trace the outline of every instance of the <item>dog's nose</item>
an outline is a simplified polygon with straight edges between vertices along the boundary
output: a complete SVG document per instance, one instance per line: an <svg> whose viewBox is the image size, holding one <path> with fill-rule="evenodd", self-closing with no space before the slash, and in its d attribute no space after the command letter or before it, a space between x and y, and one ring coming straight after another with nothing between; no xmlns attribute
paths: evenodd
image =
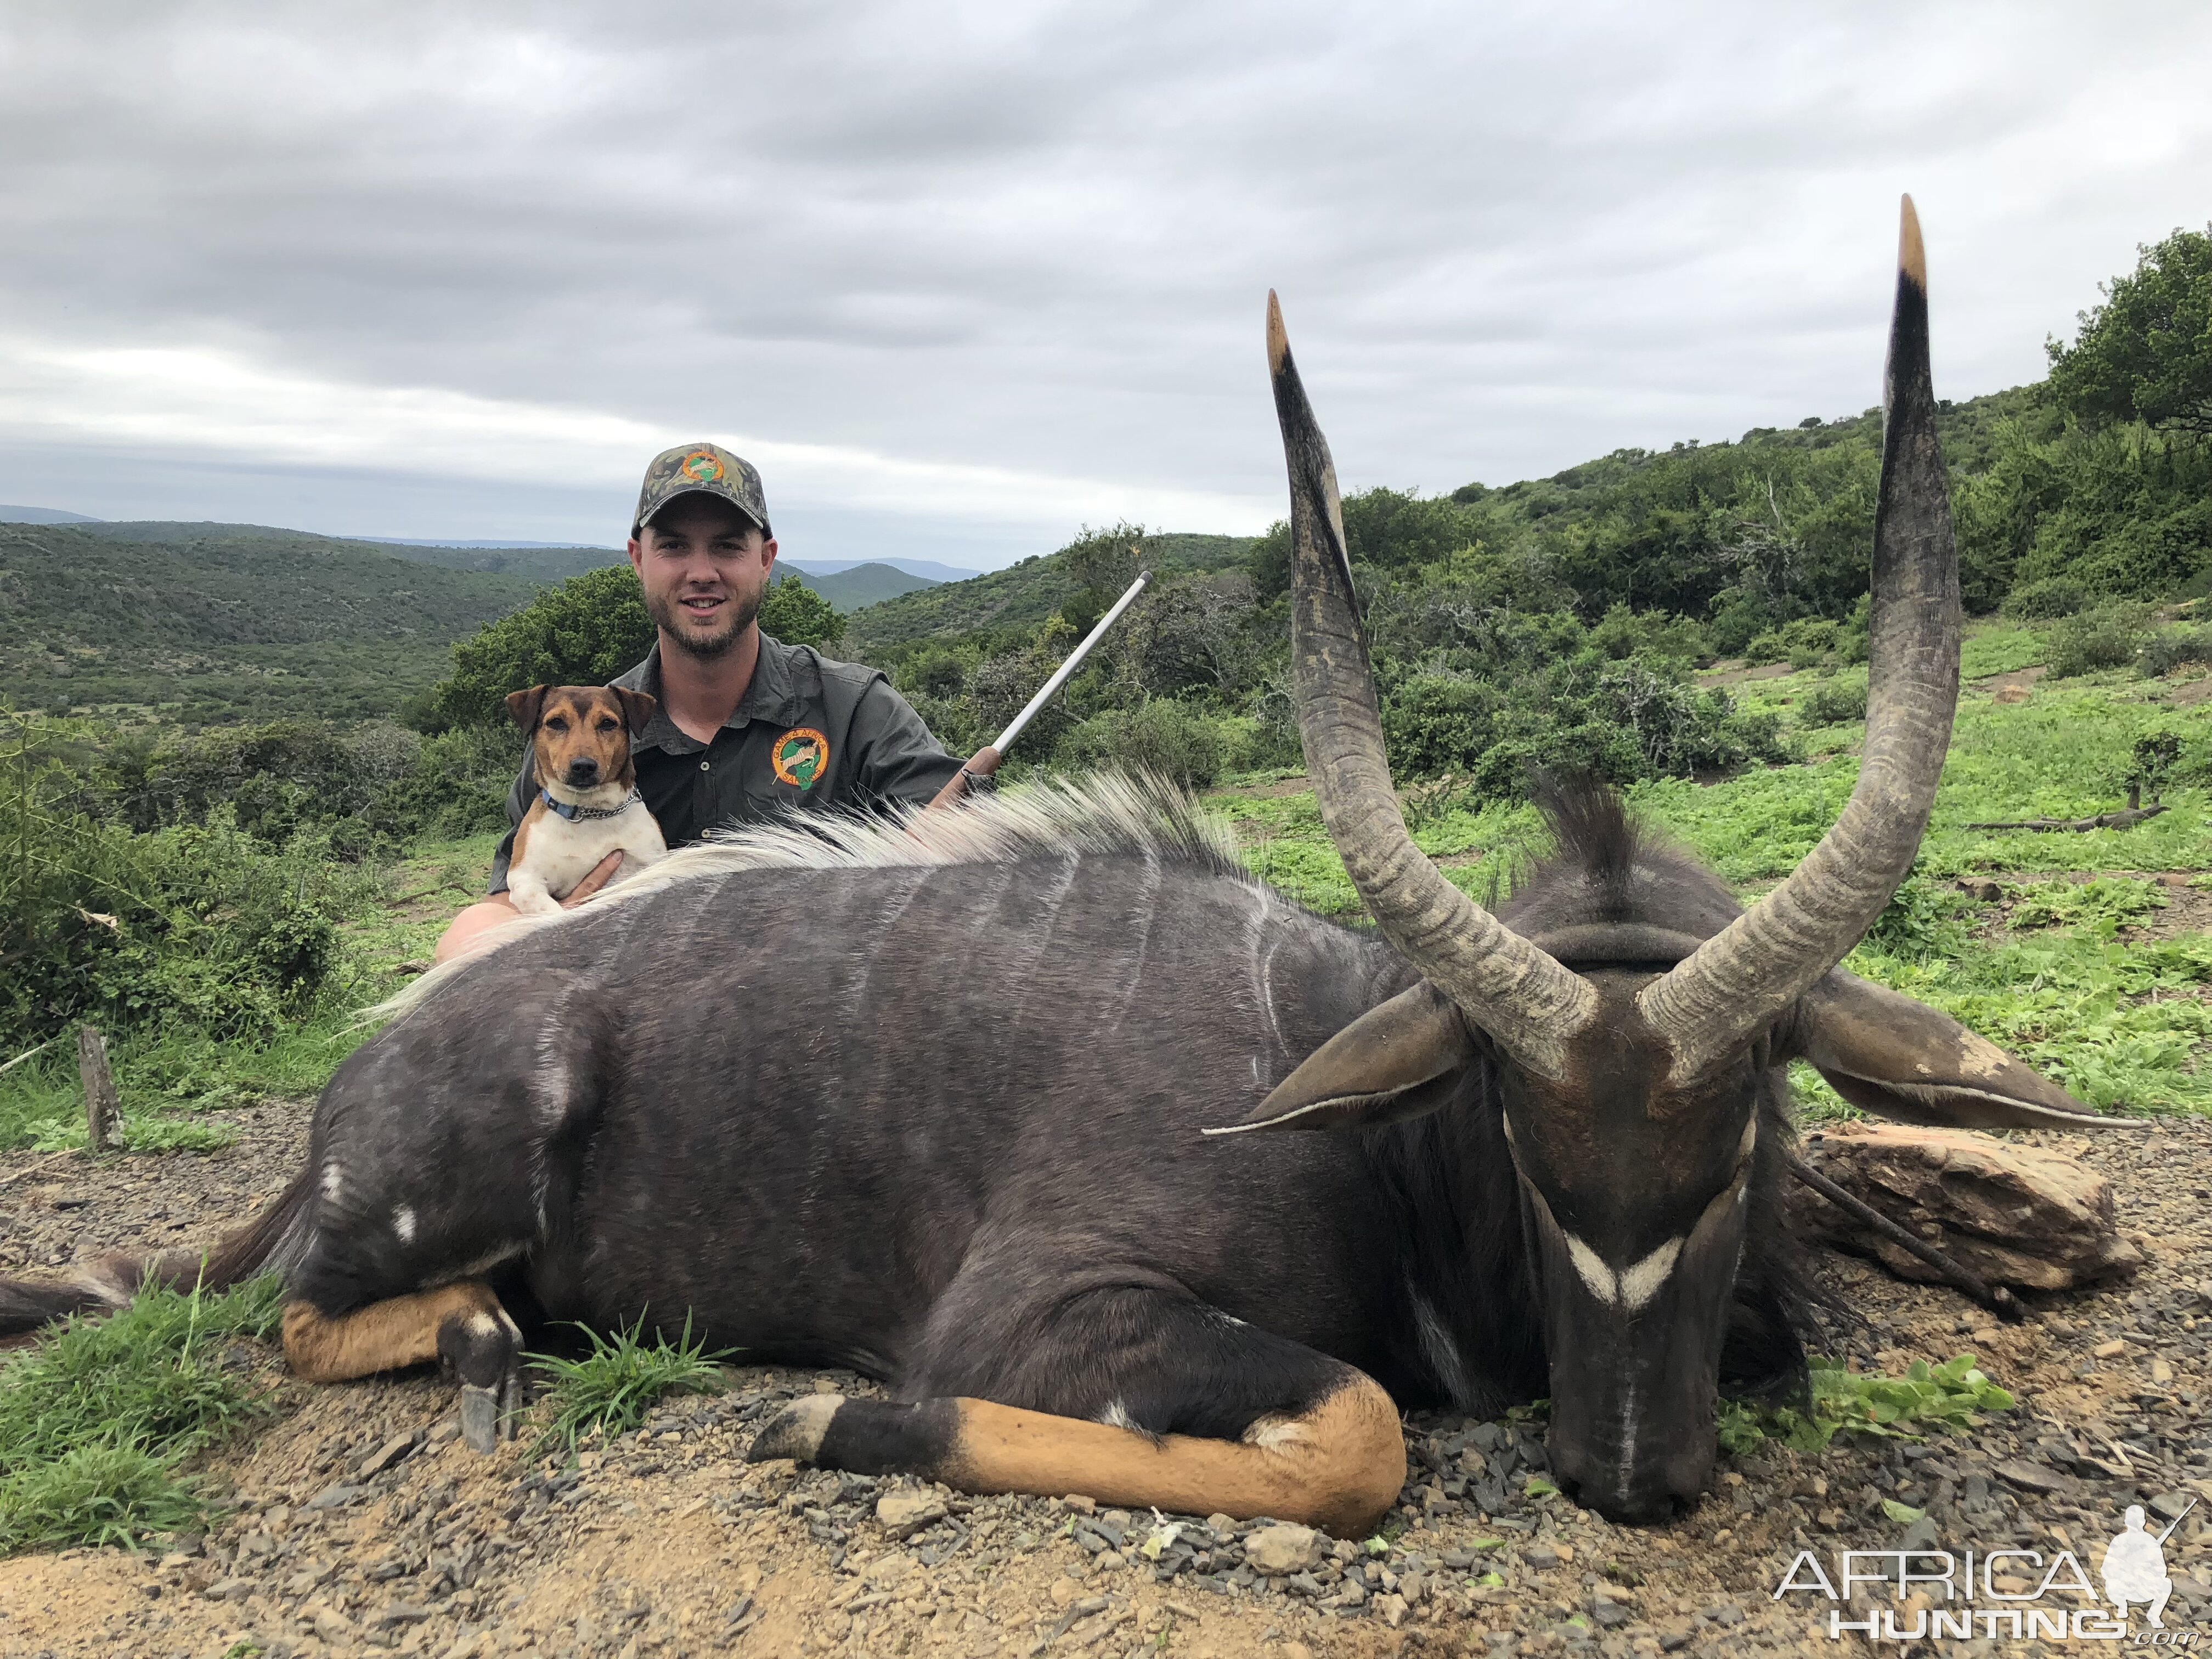
<svg viewBox="0 0 2212 1659"><path fill-rule="evenodd" d="M599 769L599 763L594 758L578 758L571 761L568 768L569 780L573 784L587 781L596 777Z"/></svg>

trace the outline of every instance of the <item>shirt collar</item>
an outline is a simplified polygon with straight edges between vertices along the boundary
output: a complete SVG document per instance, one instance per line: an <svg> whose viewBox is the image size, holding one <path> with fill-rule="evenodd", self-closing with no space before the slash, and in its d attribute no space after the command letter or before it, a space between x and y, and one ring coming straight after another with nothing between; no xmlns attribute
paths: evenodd
<svg viewBox="0 0 2212 1659"><path fill-rule="evenodd" d="M803 712L793 668L799 647L788 647L763 632L754 674L744 693L722 727L726 730L741 730L757 719L786 726L799 719ZM676 726L666 712L661 693L660 647L656 638L645 659L620 680L655 697L657 706L651 720L636 739L637 746L696 749L701 746Z"/></svg>

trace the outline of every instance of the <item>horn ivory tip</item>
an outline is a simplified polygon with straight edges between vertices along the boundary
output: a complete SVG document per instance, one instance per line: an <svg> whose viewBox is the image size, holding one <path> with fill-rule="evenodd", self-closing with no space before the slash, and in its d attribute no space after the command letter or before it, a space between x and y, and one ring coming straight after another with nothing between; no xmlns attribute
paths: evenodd
<svg viewBox="0 0 2212 1659"><path fill-rule="evenodd" d="M1267 353L1271 374L1280 375L1290 356L1287 337L1277 295L1270 289L1267 298Z"/></svg>
<svg viewBox="0 0 2212 1659"><path fill-rule="evenodd" d="M1899 263L1900 274L1924 292L1927 285L1924 249L1915 204L1909 193L1901 196Z"/></svg>

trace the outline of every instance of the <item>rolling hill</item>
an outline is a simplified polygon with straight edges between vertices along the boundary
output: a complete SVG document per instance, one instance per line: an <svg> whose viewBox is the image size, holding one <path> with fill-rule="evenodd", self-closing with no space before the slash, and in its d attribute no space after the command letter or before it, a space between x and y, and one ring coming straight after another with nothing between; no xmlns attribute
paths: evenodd
<svg viewBox="0 0 2212 1659"><path fill-rule="evenodd" d="M843 649L860 660L872 660L871 652L936 634L959 634L992 628L1033 628L1075 596L1076 586L1054 555L1034 556L1005 569L886 599L848 617ZM1255 538L1216 535L1167 533L1146 538L1152 568L1163 573L1216 570L1240 562Z"/></svg>
<svg viewBox="0 0 2212 1659"><path fill-rule="evenodd" d="M447 670L451 643L529 601L543 584L519 574L441 568L356 543L252 526L26 525L0 523L0 667L10 699L23 707L157 707L173 718L201 722L296 714L352 720L388 715Z"/></svg>

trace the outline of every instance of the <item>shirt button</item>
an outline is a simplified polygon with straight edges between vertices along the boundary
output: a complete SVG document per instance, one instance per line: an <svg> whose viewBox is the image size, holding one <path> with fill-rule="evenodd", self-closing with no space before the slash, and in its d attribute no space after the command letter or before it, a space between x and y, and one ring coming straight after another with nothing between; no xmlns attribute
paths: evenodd
<svg viewBox="0 0 2212 1659"><path fill-rule="evenodd" d="M700 769L703 772L710 771L710 765L708 761L702 760L700 763Z"/></svg>

